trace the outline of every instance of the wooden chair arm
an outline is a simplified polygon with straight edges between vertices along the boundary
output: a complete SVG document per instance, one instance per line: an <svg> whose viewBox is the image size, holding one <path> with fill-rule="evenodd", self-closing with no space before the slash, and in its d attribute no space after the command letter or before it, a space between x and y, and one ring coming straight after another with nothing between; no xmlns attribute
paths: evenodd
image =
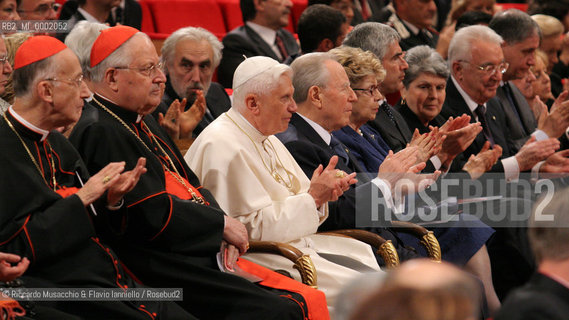
<svg viewBox="0 0 569 320"><path fill-rule="evenodd" d="M318 233L329 235L350 237L358 240L368 244L377 250L377 254L381 255L385 263L387 268L394 268L398 266L400 262L399 259L398 254L391 240L386 240L377 234L365 230L353 229L345 229L343 230L336 230L328 232Z"/></svg>
<svg viewBox="0 0 569 320"><path fill-rule="evenodd" d="M269 241L255 241L253 240L249 242L250 248L249 246L248 252L255 253L268 253L280 255L290 260L294 264L293 268L299 271L303 284L310 286L317 289L317 275L315 267L310 257L310 256L304 254L298 249L288 244L284 243Z"/></svg>
<svg viewBox="0 0 569 320"><path fill-rule="evenodd" d="M420 239L420 243L424 246L428 254L430 259L437 262L441 262L442 255L440 245L433 232L423 227L413 223L408 222L396 221L392 221L392 226L397 232L401 232L413 235Z"/></svg>

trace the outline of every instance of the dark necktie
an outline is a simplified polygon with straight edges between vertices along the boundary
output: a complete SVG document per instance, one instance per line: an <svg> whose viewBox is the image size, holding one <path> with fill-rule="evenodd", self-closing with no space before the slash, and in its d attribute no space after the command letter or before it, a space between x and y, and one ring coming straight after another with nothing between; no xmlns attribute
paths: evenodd
<svg viewBox="0 0 569 320"><path fill-rule="evenodd" d="M276 35L275 39L275 43L282 57L282 58L281 62L285 60L288 56L288 54L286 48L282 39L277 32Z"/></svg>
<svg viewBox="0 0 569 320"><path fill-rule="evenodd" d="M400 128L400 127L391 110L391 108L387 101L385 100L381 105L381 107L386 113L388 117L397 129L399 132L403 140L406 140L405 136Z"/></svg>
<svg viewBox="0 0 569 320"><path fill-rule="evenodd" d="M477 105L479 106L475 109L475 112L478 118L478 120L482 125L483 129L483 133L485 137L490 143L493 148L495 141L494 140L490 130L485 116L486 110L485 106L481 105Z"/></svg>
<svg viewBox="0 0 569 320"><path fill-rule="evenodd" d="M501 87L503 88L506 95L510 104L511 108L515 114L517 119L519 122L523 131L527 135L525 128L518 111L518 107L515 102L512 90L507 82Z"/></svg>
<svg viewBox="0 0 569 320"><path fill-rule="evenodd" d="M349 161L349 157L346 149L344 145L336 138L332 135L331 137L330 146L334 153L336 155L340 158L339 161L343 161L344 165L348 165Z"/></svg>
<svg viewBox="0 0 569 320"><path fill-rule="evenodd" d="M420 30L418 34L419 39L423 42L423 44L433 47L433 41L432 37L429 36L425 30Z"/></svg>

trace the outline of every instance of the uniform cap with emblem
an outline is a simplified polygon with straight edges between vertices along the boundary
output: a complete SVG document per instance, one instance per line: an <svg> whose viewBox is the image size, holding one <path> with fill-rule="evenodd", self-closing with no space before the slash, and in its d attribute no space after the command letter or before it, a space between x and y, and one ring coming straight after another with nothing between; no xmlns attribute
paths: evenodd
<svg viewBox="0 0 569 320"><path fill-rule="evenodd" d="M27 39L18 49L15 55L14 64L14 70L24 67L52 56L66 49L67 47L64 43L51 36L35 36Z"/></svg>
<svg viewBox="0 0 569 320"><path fill-rule="evenodd" d="M124 43L128 40L135 34L140 31L136 29L128 26L123 26L121 25L102 30L100 34L94 42L91 50L90 59L90 67L94 67L101 62L120 47Z"/></svg>

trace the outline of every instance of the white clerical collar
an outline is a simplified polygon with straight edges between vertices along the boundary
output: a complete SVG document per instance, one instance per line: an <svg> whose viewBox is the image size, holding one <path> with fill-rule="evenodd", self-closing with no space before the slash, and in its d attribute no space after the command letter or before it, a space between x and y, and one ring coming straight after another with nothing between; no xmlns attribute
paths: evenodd
<svg viewBox="0 0 569 320"><path fill-rule="evenodd" d="M227 115L234 121L235 121L238 126L250 136L252 140L261 143L266 140L268 136L263 135L260 131L253 126L241 113L232 107L227 111Z"/></svg>
<svg viewBox="0 0 569 320"><path fill-rule="evenodd" d="M409 22L402 19L400 19L410 30L414 35L417 35L419 32L421 30Z"/></svg>
<svg viewBox="0 0 569 320"><path fill-rule="evenodd" d="M93 16L88 12L82 8L80 7L76 10L78 11L84 16L86 21L91 22L103 23L106 21L100 21Z"/></svg>
<svg viewBox="0 0 569 320"><path fill-rule="evenodd" d="M265 42L271 46L275 43L276 35L276 31L274 30L258 24L249 21L245 23L256 32Z"/></svg>
<svg viewBox="0 0 569 320"><path fill-rule="evenodd" d="M16 112L13 108L13 106L10 106L8 110L9 113L17 120L23 125L29 129L41 135L42 135L41 141L44 141L47 137L49 135L49 131L40 128L32 124L26 120Z"/></svg>
<svg viewBox="0 0 569 320"><path fill-rule="evenodd" d="M96 93L97 95L103 99L108 101L109 102L114 104L115 105L120 107L121 106L110 99L99 93ZM136 123L138 123L142 120L144 116L139 114L137 116ZM91 98L92 100L92 95Z"/></svg>
<svg viewBox="0 0 569 320"><path fill-rule="evenodd" d="M331 134L325 129L322 126L310 119L297 112L297 114L303 118L319 135L326 143L328 145L330 145L331 139Z"/></svg>
<svg viewBox="0 0 569 320"><path fill-rule="evenodd" d="M460 85L452 75L451 74L451 79L464 100L469 108L471 112L477 120L477 116L475 112L476 108L478 107L478 103L477 103L464 91ZM484 107L486 108L486 103L483 103Z"/></svg>

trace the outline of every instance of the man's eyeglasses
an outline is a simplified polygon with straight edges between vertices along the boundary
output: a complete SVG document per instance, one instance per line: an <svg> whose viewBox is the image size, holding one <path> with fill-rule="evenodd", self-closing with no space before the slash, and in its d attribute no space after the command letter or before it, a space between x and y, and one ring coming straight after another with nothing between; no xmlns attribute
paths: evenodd
<svg viewBox="0 0 569 320"><path fill-rule="evenodd" d="M161 60L161 62L145 67L129 67L125 66L121 67L114 67L115 69L134 70L135 70L148 77L155 75L158 71L163 69L164 64Z"/></svg>
<svg viewBox="0 0 569 320"><path fill-rule="evenodd" d="M366 89L362 88L352 88L352 90L356 91L360 91L365 94L369 96L374 96L374 93L377 91L379 94L379 88L381 88L377 85L373 85Z"/></svg>
<svg viewBox="0 0 569 320"><path fill-rule="evenodd" d="M7 54L6 56L5 54L1 59L0 57L0 66L4 66L5 63L9 63L8 58Z"/></svg>
<svg viewBox="0 0 569 320"><path fill-rule="evenodd" d="M35 13L41 15L47 15L51 9L56 12L57 12L61 6L59 3L53 2L55 3L47 4L42 4L33 10L17 10L17 12L22 13Z"/></svg>
<svg viewBox="0 0 569 320"><path fill-rule="evenodd" d="M498 65L490 64L482 66L476 65L464 60L459 60L459 62L462 62L467 63L473 66L477 69L482 71L488 75L490 76L494 75L497 70L500 74L504 74L507 70L509 66L509 63L505 62L503 62Z"/></svg>
<svg viewBox="0 0 569 320"><path fill-rule="evenodd" d="M80 87L83 81L84 77L83 73L76 78L74 79L66 79L50 78L44 79L47 81L56 81L69 83L74 85L78 87Z"/></svg>

